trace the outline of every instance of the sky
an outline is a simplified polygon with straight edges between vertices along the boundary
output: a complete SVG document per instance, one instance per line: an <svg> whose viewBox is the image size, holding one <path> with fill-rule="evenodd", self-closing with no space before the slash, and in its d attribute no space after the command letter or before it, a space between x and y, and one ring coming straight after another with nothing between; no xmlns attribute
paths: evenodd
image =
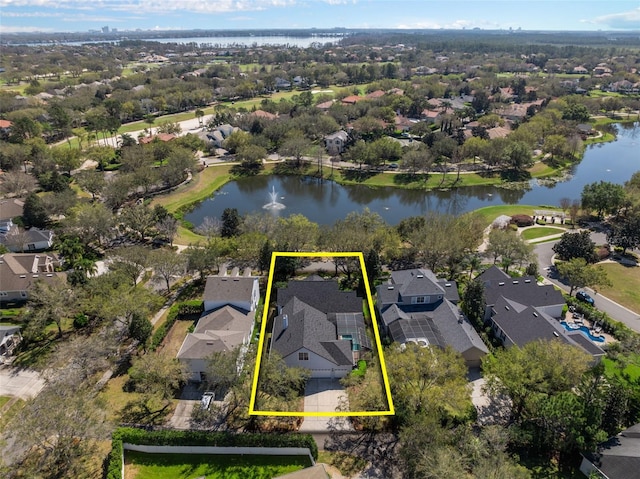
<svg viewBox="0 0 640 479"><path fill-rule="evenodd" d="M72 32L96 30L106 26L120 30L179 30L202 29L222 30L233 29L323 28L342 27L348 28L451 29L473 28L574 31L613 30L621 31L640 30L640 0L375 0L0 0L0 33L37 31L48 32Z"/></svg>

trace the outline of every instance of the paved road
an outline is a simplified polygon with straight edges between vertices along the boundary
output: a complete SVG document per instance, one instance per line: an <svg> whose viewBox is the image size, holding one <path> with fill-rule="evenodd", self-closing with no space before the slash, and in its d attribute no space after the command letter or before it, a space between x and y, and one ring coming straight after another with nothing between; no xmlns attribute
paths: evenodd
<svg viewBox="0 0 640 479"><path fill-rule="evenodd" d="M584 288L594 298L596 307L605 312L612 318L625 324L635 331L640 333L640 312L634 312L615 302L601 295L596 293L591 288ZM559 287L567 293L570 288L551 273L548 269L552 263L552 258L554 254L552 248L558 241L536 244L534 250L538 258L538 264L540 273L546 281ZM591 238L598 244L606 243L606 238L604 234L600 233L592 233Z"/></svg>

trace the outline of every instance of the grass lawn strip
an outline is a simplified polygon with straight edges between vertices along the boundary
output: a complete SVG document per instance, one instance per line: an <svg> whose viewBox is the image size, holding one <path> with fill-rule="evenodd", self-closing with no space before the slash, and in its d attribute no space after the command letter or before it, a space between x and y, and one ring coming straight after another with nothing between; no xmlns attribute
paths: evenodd
<svg viewBox="0 0 640 479"><path fill-rule="evenodd" d="M640 267L634 266L626 266L616 263L602 263L598 266L602 266L607 273L612 285L612 287L598 288L598 292L610 299L640 314Z"/></svg>
<svg viewBox="0 0 640 479"><path fill-rule="evenodd" d="M125 451L125 479L194 479L205 475L209 479L271 479L276 476L296 471L311 466L309 456L225 455L185 454L149 454L131 451Z"/></svg>
<svg viewBox="0 0 640 479"><path fill-rule="evenodd" d="M535 227L526 229L522 231L521 236L523 239L527 241L547 236L563 234L567 230L559 227L550 227L546 226L544 227Z"/></svg>

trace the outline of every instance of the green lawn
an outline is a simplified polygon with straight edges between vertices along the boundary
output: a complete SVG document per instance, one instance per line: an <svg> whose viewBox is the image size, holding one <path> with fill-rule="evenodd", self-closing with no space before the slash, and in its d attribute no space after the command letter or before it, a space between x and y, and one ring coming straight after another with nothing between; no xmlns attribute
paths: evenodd
<svg viewBox="0 0 640 479"><path fill-rule="evenodd" d="M0 408L1 410L3 406L13 398L6 396L0 396Z"/></svg>
<svg viewBox="0 0 640 479"><path fill-rule="evenodd" d="M541 205L537 206L527 205L498 205L494 206L488 206L474 211L474 212L482 216L487 227L499 216L504 215L512 216L518 214L524 214L533 216L535 210L557 211L560 212L560 209L549 205Z"/></svg>
<svg viewBox="0 0 640 479"><path fill-rule="evenodd" d="M125 454L125 470L127 479L194 479L205 475L207 479L271 479L276 476L300 470L311 465L309 458L304 456L264 456L242 455L211 455L189 454L150 454L128 451Z"/></svg>
<svg viewBox="0 0 640 479"><path fill-rule="evenodd" d="M605 372L608 377L621 376L628 376L628 382L636 382L640 377L640 354L630 354L622 357L621 360L616 361L604 357L602 361L605 367Z"/></svg>
<svg viewBox="0 0 640 479"><path fill-rule="evenodd" d="M601 265L607 273L612 286L604 288L598 289L603 295L640 314L640 267L634 266L624 266L617 263L605 263Z"/></svg>
<svg viewBox="0 0 640 479"><path fill-rule="evenodd" d="M566 230L565 228L541 226L528 229L522 231L521 236L524 240L531 240L547 236L564 233Z"/></svg>

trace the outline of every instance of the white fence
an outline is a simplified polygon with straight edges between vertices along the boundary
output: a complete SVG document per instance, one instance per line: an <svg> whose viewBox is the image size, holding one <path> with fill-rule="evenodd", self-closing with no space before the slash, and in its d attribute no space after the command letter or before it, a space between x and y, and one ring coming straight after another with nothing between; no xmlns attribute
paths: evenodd
<svg viewBox="0 0 640 479"><path fill-rule="evenodd" d="M124 450L128 450L146 453L157 454L199 454L222 455L263 455L272 456L276 455L283 456L301 456L308 455L312 465L316 465L314 459L309 449L305 448L283 447L285 448L271 447L226 447L204 446L168 446L146 445L138 445L127 443L123 443L123 457L124 455ZM124 479L124 456L122 462L122 478Z"/></svg>

